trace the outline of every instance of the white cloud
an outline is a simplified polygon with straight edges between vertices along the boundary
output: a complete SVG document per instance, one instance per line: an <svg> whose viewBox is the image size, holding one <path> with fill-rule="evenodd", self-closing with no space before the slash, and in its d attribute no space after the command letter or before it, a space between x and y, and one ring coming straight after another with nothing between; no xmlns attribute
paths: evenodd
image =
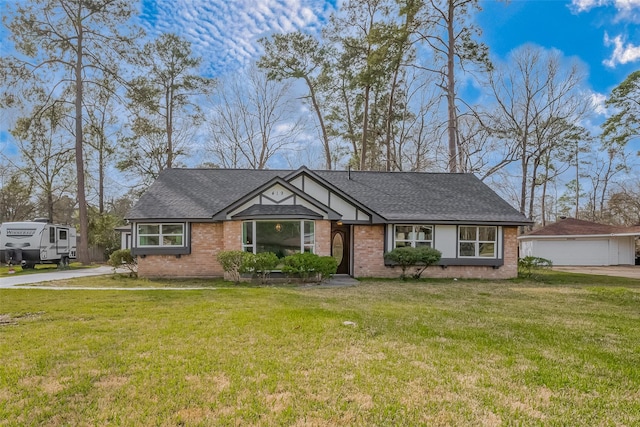
<svg viewBox="0 0 640 427"><path fill-rule="evenodd" d="M625 39L621 34L611 39L607 33L605 33L604 42L606 46L615 46L611 57L603 62L606 66L614 68L619 64L626 64L640 60L640 46L637 46L631 43L625 43Z"/></svg>
<svg viewBox="0 0 640 427"><path fill-rule="evenodd" d="M260 47L257 42L259 38L277 32L287 32L299 30L310 31L319 31L321 25L332 9L330 2L313 0L149 0L143 2L141 20L144 27L153 35L163 32L173 32L185 36L192 44L195 53L203 57L208 72L215 75L241 67L260 54Z"/></svg>
<svg viewBox="0 0 640 427"><path fill-rule="evenodd" d="M605 102L607 98L605 94L594 92L590 94L590 98L594 111L597 115L608 116L608 111Z"/></svg>
<svg viewBox="0 0 640 427"><path fill-rule="evenodd" d="M628 20L633 21L637 19L640 11L640 0L571 0L571 8L575 13L587 12L598 7L609 7L611 6L618 11L618 15L615 20Z"/></svg>
<svg viewBox="0 0 640 427"><path fill-rule="evenodd" d="M605 5L611 2L608 0L572 0L572 8L577 12L583 12L591 10L593 8Z"/></svg>

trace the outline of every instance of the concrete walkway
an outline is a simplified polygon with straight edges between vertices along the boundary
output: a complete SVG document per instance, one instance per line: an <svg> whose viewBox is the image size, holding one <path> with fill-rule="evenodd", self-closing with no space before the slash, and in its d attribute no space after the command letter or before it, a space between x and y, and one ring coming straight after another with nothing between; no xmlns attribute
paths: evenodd
<svg viewBox="0 0 640 427"><path fill-rule="evenodd" d="M348 275L344 274L335 275L328 280L320 283L316 283L304 284L299 287L303 288L327 288L344 287L348 287L358 285L359 281Z"/></svg>
<svg viewBox="0 0 640 427"><path fill-rule="evenodd" d="M574 273L589 274L611 276L632 278L635 279L640 279L640 266L633 266L625 265L623 266L554 266L552 269L556 271L560 271Z"/></svg>
<svg viewBox="0 0 640 427"><path fill-rule="evenodd" d="M114 274L113 267L102 266L101 267L76 270L49 270L45 272L25 275L19 275L0 278L0 289L37 289L60 290L168 290L200 290L204 289L211 290L217 288L207 287L95 287L69 286L57 286L48 282L52 282L75 278L93 276ZM311 284L300 286L302 287L325 288L354 286L359 283L357 280L347 275L335 275L329 280L319 284ZM117 271L120 273L126 273L126 271ZM43 286L38 286L38 284L43 284Z"/></svg>
<svg viewBox="0 0 640 427"><path fill-rule="evenodd" d="M0 278L0 288L10 288L22 285L68 279L82 277L112 274L114 271L112 267L104 266L75 270L53 270L39 273L11 276Z"/></svg>

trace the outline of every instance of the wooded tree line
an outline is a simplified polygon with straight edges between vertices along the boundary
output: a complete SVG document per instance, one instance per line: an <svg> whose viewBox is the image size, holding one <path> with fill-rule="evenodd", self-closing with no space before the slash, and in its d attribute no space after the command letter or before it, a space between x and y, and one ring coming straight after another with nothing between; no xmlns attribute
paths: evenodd
<svg viewBox="0 0 640 427"><path fill-rule="evenodd" d="M136 5L124 0L34 0L12 6L4 21L15 51L1 58L2 93L0 104L18 153L3 152L0 173L0 220L7 221L43 216L80 226L79 258L83 261L89 244L104 239L105 230L118 224L131 202L163 169L184 166L262 168L306 166L329 169L471 172L490 183L526 215L544 223L561 214L617 223L640 223L640 183L616 183L628 170L627 142L640 134L640 72L632 74L611 93L606 103L615 110L598 132L587 126L595 108L581 65L556 52L529 45L516 49L503 62L493 61L473 18L479 10L478 0L350 0L332 14L320 35L301 32L271 35L258 41L265 53L245 69L213 78L201 72L202 59L186 39L173 33L150 37L132 23ZM107 182L114 177L131 184L129 193L109 192Z"/></svg>

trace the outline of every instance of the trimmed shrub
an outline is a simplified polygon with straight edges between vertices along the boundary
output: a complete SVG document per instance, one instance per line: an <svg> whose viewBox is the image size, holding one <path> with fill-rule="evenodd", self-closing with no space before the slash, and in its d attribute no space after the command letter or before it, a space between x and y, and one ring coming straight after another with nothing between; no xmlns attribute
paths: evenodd
<svg viewBox="0 0 640 427"><path fill-rule="evenodd" d="M304 281L308 281L312 278L319 282L328 278L337 271L337 263L333 257L325 256L322 257L311 253L299 253L285 257L282 261L284 264L281 270L286 274L299 277Z"/></svg>
<svg viewBox="0 0 640 427"><path fill-rule="evenodd" d="M229 276L234 283L238 284L240 281L241 274L250 271L252 262L250 261L254 254L237 250L235 251L222 251L218 253L217 258L223 269Z"/></svg>
<svg viewBox="0 0 640 427"><path fill-rule="evenodd" d="M272 271L277 267L280 261L275 253L269 252L265 252L256 254L248 253L249 256L245 259L247 268L257 277L261 280L259 281L264 284Z"/></svg>
<svg viewBox="0 0 640 427"><path fill-rule="evenodd" d="M409 247L399 247L401 248L396 248L384 255L386 261L401 267L401 273L400 277L403 281L408 279L407 270L413 267L417 267L415 273L411 275L412 278L419 279L421 275L428 266L435 264L441 259L441 252L433 248L427 247L421 247L417 248Z"/></svg>
<svg viewBox="0 0 640 427"><path fill-rule="evenodd" d="M118 268L124 268L128 270L130 277L137 277L137 264L136 260L132 255L130 249L120 249L111 253L109 257L108 264L114 268L114 272Z"/></svg>
<svg viewBox="0 0 640 427"><path fill-rule="evenodd" d="M518 260L518 276L525 278L530 278L534 276L537 271L551 268L553 265L552 261L544 258L531 256L527 256Z"/></svg>
<svg viewBox="0 0 640 427"><path fill-rule="evenodd" d="M319 282L323 281L329 278L337 272L338 264L335 258L331 256L318 256L316 272L317 276Z"/></svg>

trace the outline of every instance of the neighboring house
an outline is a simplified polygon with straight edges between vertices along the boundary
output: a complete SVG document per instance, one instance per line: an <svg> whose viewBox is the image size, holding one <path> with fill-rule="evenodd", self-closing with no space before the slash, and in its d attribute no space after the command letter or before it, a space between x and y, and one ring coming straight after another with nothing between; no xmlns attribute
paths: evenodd
<svg viewBox="0 0 640 427"><path fill-rule="evenodd" d="M132 253L138 257L138 274L142 277L212 277L224 275L215 255L224 250L241 250L255 253L269 251L281 256L303 251L333 256L339 261L338 273L359 277L399 277L399 269L385 264L383 253L402 246L431 246L443 252L439 266L428 267L425 277L509 278L517 276L517 227L532 223L472 174L347 171L313 171L303 167L297 170L165 169L126 216L132 225Z"/></svg>
<svg viewBox="0 0 640 427"><path fill-rule="evenodd" d="M634 265L636 257L636 242L640 233L640 226L632 227L619 227L570 218L566 218L522 236L518 237L521 257L530 256L540 257L551 260L554 265L598 266L621 265Z"/></svg>
<svg viewBox="0 0 640 427"><path fill-rule="evenodd" d="M126 225L115 227L115 231L120 232L121 241L121 245L120 249L132 249L132 228L131 224Z"/></svg>

